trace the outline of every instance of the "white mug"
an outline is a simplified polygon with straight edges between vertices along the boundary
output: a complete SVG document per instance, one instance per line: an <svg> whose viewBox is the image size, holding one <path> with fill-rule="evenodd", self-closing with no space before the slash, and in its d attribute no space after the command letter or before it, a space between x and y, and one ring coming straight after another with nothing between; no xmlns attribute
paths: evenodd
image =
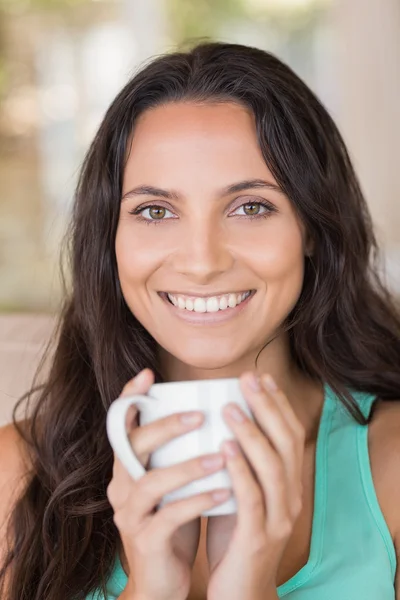
<svg viewBox="0 0 400 600"><path fill-rule="evenodd" d="M131 405L136 405L140 414L140 425L144 425L178 412L201 411L204 415L204 422L200 427L177 437L157 449L150 457L149 468L164 468L206 454L219 452L223 441L233 439L234 435L225 422L222 415L222 407L231 402L238 404L250 419L254 420L246 401L241 391L238 378L157 383L152 385L147 395L136 395L119 398L112 403L108 411L106 424L108 438L115 454L132 477L137 480L147 472L136 457L131 446L125 424L127 412ZM164 496L160 505L219 488L232 488L232 483L226 468L192 482ZM202 513L205 516L231 514L237 511L236 501L233 494L227 501Z"/></svg>

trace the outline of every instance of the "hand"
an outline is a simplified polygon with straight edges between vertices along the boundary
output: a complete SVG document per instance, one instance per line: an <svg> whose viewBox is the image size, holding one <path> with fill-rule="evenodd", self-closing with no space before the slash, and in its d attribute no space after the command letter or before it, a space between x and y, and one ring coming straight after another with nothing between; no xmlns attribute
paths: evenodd
<svg viewBox="0 0 400 600"><path fill-rule="evenodd" d="M200 517L202 512L227 500L230 490L219 490L220 494L217 498L213 492L203 493L180 501L172 502L157 510L157 506L164 495L190 482L222 469L226 465L221 452L188 461L167 468L151 470L138 480L133 480L118 459L114 457L113 477L107 489L107 497L114 510L114 521L120 534L129 568L129 579L126 591L127 597L161 600L186 600L190 589L191 569L194 562L199 541ZM141 427L134 427L129 435L134 452L144 467L151 453L160 446L174 438L200 426L204 418L201 412L175 414ZM145 381L131 380L123 390L122 395L145 394L153 383L153 373L146 368ZM183 421L181 416L196 415L198 420ZM131 415L136 413L134 406Z"/></svg>
<svg viewBox="0 0 400 600"><path fill-rule="evenodd" d="M304 451L305 433L288 400L282 391L274 389L274 382L264 375L258 391L254 391L249 384L253 379L250 373L241 377L240 385L243 393L255 418L255 424L234 404L224 410L224 418L238 441L225 442L223 449L227 459L227 468L231 478L238 506L238 514L208 518L207 551L210 567L210 578L206 600L219 600L223 598L237 600L276 599L276 593L278 568L284 551L302 507L302 468ZM232 533L229 537L229 527Z"/></svg>

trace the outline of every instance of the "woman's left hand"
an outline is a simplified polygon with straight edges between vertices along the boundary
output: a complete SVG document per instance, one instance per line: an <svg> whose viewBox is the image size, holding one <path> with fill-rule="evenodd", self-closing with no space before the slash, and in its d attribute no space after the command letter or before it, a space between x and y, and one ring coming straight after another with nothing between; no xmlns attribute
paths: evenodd
<svg viewBox="0 0 400 600"><path fill-rule="evenodd" d="M224 408L224 417L238 441L225 442L222 448L227 458L227 468L233 483L233 489L238 505L238 514L209 518L207 534L207 552L210 568L210 576L206 600L220 600L225 597L231 600L262 600L276 599L277 573L282 556L302 507L302 472L305 438L305 431L283 392L277 389L272 379L266 375L262 376L258 391L253 390L249 382L255 381L251 373L247 373L240 378L241 389L257 422L252 422L235 403ZM229 540L229 529L233 530Z"/></svg>

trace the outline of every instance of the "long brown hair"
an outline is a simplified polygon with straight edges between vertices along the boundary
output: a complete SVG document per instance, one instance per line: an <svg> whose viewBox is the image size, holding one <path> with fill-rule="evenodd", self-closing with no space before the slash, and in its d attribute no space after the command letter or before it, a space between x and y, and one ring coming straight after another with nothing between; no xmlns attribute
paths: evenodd
<svg viewBox="0 0 400 600"><path fill-rule="evenodd" d="M274 56L258 49L234 44L204 42L189 51L159 56L134 76L112 102L86 155L78 182L69 235L69 247L71 283L67 285L50 372L44 385L29 393L30 419L17 421L16 412L24 397L14 409L13 419L30 452L32 471L9 520L9 550L1 575L9 568L11 587L10 600L81 600L96 587L103 590L117 552L119 536L105 491L112 475L113 454L106 436L106 411L126 382L146 366L155 371L156 381L163 381L158 367L156 342L130 312L124 300L118 278L114 248L127 146L137 119L145 110L166 102L239 102L254 113L259 144L266 162L316 243L313 257L306 258L304 284L298 303L284 324L289 333L293 358L303 371L316 380L328 382L359 424L367 423L348 389L368 392L388 401L400 397L400 315L378 272L379 253L368 209L344 144L333 120L308 87L286 66Z"/></svg>

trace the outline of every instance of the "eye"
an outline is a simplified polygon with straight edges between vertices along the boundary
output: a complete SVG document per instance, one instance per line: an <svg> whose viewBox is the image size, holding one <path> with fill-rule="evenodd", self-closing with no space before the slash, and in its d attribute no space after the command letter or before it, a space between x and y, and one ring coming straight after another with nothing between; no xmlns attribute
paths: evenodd
<svg viewBox="0 0 400 600"><path fill-rule="evenodd" d="M151 218L152 219L157 220L161 220L165 217L166 213L166 212L170 212L165 207L159 206L152 206L145 208L143 212L146 210L149 210L149 214Z"/></svg>
<svg viewBox="0 0 400 600"><path fill-rule="evenodd" d="M164 218L167 212L173 214L169 210L162 206L156 205L148 205L150 206L138 208L128 212L131 212L129 213L137 216L137 218L143 222L150 223L155 223L160 222L163 220L170 220ZM149 211L148 216L141 216L146 212L144 211Z"/></svg>
<svg viewBox="0 0 400 600"><path fill-rule="evenodd" d="M247 216L255 216L259 214L260 212L260 208L266 208L259 202L249 202L247 203L242 205L235 210L238 210L243 208L244 210L244 214Z"/></svg>
<svg viewBox="0 0 400 600"><path fill-rule="evenodd" d="M275 207L267 201L255 201L257 202L250 201L238 207L235 212L240 209L244 209L244 215L250 218L259 218L266 217L276 211Z"/></svg>

